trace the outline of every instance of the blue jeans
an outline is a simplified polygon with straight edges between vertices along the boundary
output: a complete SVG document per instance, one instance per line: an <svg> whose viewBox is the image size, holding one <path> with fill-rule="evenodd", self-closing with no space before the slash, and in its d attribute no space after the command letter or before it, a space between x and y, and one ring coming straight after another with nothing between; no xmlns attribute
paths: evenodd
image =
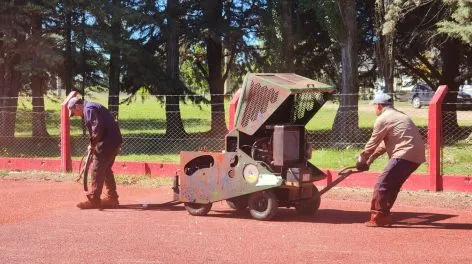
<svg viewBox="0 0 472 264"><path fill-rule="evenodd" d="M378 178L374 190L373 197L371 203L371 210L374 211L389 214L392 207L403 184L411 174L418 168L420 164L412 162L407 160L391 158L382 173Z"/></svg>

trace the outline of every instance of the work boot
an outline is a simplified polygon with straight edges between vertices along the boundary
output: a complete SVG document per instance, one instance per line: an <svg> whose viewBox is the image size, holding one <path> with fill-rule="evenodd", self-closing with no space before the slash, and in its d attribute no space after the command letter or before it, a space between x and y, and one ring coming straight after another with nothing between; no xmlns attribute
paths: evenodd
<svg viewBox="0 0 472 264"><path fill-rule="evenodd" d="M119 202L117 198L107 197L101 200L101 204L102 208L115 208L119 206Z"/></svg>
<svg viewBox="0 0 472 264"><path fill-rule="evenodd" d="M78 208L83 209L96 209L101 208L100 202L95 202L91 200L86 200L88 201L81 202L76 205Z"/></svg>
<svg viewBox="0 0 472 264"><path fill-rule="evenodd" d="M391 226L392 222L392 221L391 217L389 213L377 212L372 212L371 215L371 217L369 221L365 222L365 225L368 227L380 227Z"/></svg>

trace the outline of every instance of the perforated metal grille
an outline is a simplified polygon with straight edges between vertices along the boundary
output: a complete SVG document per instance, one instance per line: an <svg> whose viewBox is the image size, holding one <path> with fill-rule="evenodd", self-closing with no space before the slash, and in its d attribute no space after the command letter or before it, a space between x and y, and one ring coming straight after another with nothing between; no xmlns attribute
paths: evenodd
<svg viewBox="0 0 472 264"><path fill-rule="evenodd" d="M312 113L318 111L325 102L325 100L322 93L304 93L300 94L296 94L294 100L294 106L292 114L292 121L296 123L300 120L305 118L309 113L311 119Z"/></svg>
<svg viewBox="0 0 472 264"><path fill-rule="evenodd" d="M249 123L249 122L253 122L257 120L259 114L262 114L266 112L270 104L273 104L277 102L279 92L274 90L273 88L269 88L266 86L261 86L260 83L252 81L250 89L246 97L247 98L246 109L241 123L242 127L246 127Z"/></svg>

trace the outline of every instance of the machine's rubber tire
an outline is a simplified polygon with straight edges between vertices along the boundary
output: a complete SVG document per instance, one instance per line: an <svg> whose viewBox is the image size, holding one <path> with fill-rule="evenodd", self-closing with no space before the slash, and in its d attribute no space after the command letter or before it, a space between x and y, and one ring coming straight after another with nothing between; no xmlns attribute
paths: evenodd
<svg viewBox="0 0 472 264"><path fill-rule="evenodd" d="M258 220L262 220L264 221L272 219L276 215L278 208L278 200L276 196L273 191L269 189L270 190L265 190L254 193L249 196L248 204L250 213L253 218Z"/></svg>
<svg viewBox="0 0 472 264"><path fill-rule="evenodd" d="M413 97L412 101L412 105L413 107L418 109L422 107L420 106L422 106L420 97L416 96L414 97Z"/></svg>
<svg viewBox="0 0 472 264"><path fill-rule="evenodd" d="M235 198L227 199L226 202L230 208L240 211L246 209L248 206L248 196L246 195L242 196L236 197Z"/></svg>
<svg viewBox="0 0 472 264"><path fill-rule="evenodd" d="M204 216L208 214L208 213L211 209L212 205L212 203L205 204L191 203L186 202L184 205L189 214L190 214L194 216Z"/></svg>
<svg viewBox="0 0 472 264"><path fill-rule="evenodd" d="M318 210L320 206L321 201L321 197L318 190L315 185L314 187L313 185L313 191L312 198L307 200L301 200L295 207L296 211L301 215L314 215Z"/></svg>

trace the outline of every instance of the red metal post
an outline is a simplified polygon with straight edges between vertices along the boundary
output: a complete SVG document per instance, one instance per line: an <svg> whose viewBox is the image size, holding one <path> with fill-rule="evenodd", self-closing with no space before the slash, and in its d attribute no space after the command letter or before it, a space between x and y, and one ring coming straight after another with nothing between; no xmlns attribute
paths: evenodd
<svg viewBox="0 0 472 264"><path fill-rule="evenodd" d="M332 182L332 175L330 170L327 170L326 175L327 176L326 179L326 184L327 186L331 184Z"/></svg>
<svg viewBox="0 0 472 264"><path fill-rule="evenodd" d="M429 153L429 175L430 173L429 189L432 191L443 191L443 181L441 173L441 159L442 137L442 104L448 90L447 85L443 85L438 88L433 97L429 105L428 114L428 131Z"/></svg>
<svg viewBox="0 0 472 264"><path fill-rule="evenodd" d="M70 144L70 132L69 111L67 105L69 101L72 97L74 97L79 93L76 91L71 91L61 105L61 127L60 125L61 144L60 148L61 150L61 172L72 172L72 164Z"/></svg>
<svg viewBox="0 0 472 264"><path fill-rule="evenodd" d="M229 118L228 129L230 132L233 128L234 130L235 115L237 106L241 92L241 89L238 89L238 90L234 95L230 103L229 108Z"/></svg>

